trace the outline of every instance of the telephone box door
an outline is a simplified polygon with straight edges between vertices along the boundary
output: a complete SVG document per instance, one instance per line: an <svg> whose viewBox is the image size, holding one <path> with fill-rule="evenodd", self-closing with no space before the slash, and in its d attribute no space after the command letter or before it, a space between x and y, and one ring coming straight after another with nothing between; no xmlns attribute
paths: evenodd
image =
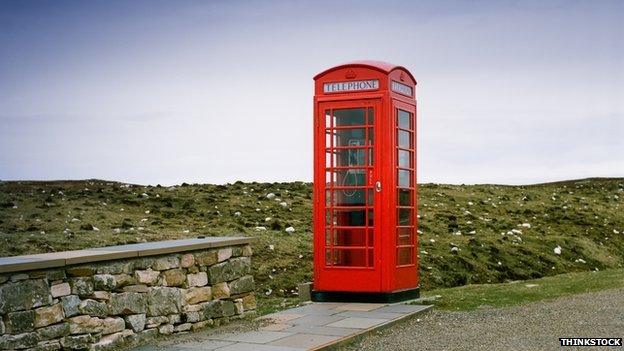
<svg viewBox="0 0 624 351"><path fill-rule="evenodd" d="M379 236L379 227L381 212L375 209L380 202L379 176L375 166L379 164L381 155L377 146L380 134L377 127L381 106L380 99L325 102L319 103L317 111L317 156L318 181L326 187L319 195L320 204L316 219L316 230L326 235L317 236L315 244L322 250L315 250L319 257L316 268L321 274L316 275L315 289L325 291L350 291L356 284L361 291L378 292L381 288L381 271L379 265L381 252Z"/></svg>

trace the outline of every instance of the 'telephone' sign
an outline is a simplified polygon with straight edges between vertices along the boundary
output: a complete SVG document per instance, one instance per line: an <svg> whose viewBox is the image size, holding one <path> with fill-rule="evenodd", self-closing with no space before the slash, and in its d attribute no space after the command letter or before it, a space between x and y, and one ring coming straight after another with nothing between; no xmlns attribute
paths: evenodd
<svg viewBox="0 0 624 351"><path fill-rule="evenodd" d="M323 88L325 93L333 93L351 91L375 90L379 89L379 80L373 79L375 80L346 81L348 82L335 82L325 83Z"/></svg>

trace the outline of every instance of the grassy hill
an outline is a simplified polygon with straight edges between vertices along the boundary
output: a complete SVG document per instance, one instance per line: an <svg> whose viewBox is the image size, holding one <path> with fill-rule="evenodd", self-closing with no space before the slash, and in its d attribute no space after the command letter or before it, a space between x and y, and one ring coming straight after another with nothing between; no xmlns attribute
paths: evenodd
<svg viewBox="0 0 624 351"><path fill-rule="evenodd" d="M263 309L293 303L298 282L310 281L312 269L311 183L237 183L225 185L184 184L172 187L132 185L98 180L81 181L33 182L0 182L0 256L6 256L188 237L242 234L256 237L254 264L257 287ZM419 190L421 285L426 290L475 283L493 283L511 280L536 278L568 272L620 268L624 263L624 179L590 179L524 186L421 184ZM284 231L289 226L296 228L294 234ZM266 198L268 193L276 194L274 199Z"/></svg>

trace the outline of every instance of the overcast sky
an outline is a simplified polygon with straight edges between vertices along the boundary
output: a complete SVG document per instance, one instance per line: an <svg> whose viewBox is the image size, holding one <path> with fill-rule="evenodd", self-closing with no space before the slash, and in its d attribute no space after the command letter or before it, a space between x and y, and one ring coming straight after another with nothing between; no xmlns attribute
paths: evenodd
<svg viewBox="0 0 624 351"><path fill-rule="evenodd" d="M417 78L419 182L521 184L596 176L624 176L624 1L466 1L452 2L326 1L0 1L0 179L73 179L96 178L146 184L174 184L183 182L284 181L312 179L312 114L313 76L324 69L348 61L364 59L382 60L406 66Z"/></svg>

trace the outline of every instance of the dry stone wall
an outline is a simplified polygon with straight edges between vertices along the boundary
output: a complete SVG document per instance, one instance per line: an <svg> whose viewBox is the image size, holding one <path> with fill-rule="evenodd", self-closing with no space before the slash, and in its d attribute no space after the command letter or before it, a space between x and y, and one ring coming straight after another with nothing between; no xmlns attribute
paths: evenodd
<svg viewBox="0 0 624 351"><path fill-rule="evenodd" d="M51 269L0 274L0 350L113 350L124 346L139 345L158 336L192 331L218 325L252 313L256 307L253 278L250 274L252 250L248 244L146 257L91 263Z"/></svg>

